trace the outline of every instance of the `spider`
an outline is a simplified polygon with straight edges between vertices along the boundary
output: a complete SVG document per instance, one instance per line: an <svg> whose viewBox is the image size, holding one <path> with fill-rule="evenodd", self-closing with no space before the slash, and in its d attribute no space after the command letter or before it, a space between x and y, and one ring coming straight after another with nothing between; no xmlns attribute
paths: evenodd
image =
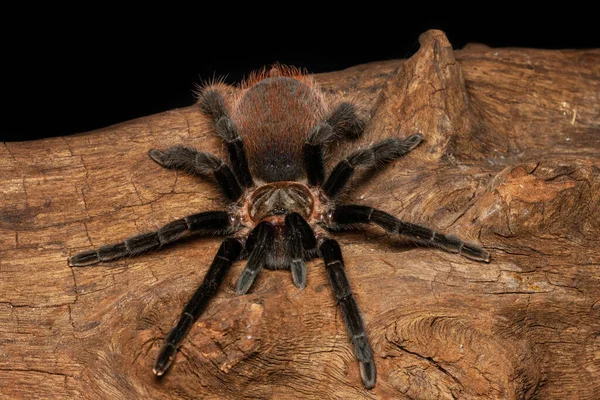
<svg viewBox="0 0 600 400"><path fill-rule="evenodd" d="M351 290L339 244L330 233L334 231L359 228L372 222L392 234L400 234L426 244L479 261L489 262L489 254L480 247L426 227L402 221L385 212L366 205L338 204L336 200L357 168L381 167L407 154L422 142L423 136L419 132L404 139L390 138L354 152L336 164L326 178L325 155L329 144L335 141L360 137L366 124L356 104L349 102L332 103L310 76L295 68L277 65L254 73L232 94L225 84L207 84L198 94L199 108L214 121L214 130L226 144L230 165L215 155L176 145L165 150L151 149L148 154L153 161L166 168L186 171L199 176L213 176L230 203L227 210L201 212L170 222L154 232L133 236L121 242L78 253L68 259L71 266L85 266L159 249L189 233L225 236L201 284L183 309L176 324L165 338L153 368L154 375L161 376L169 369L185 337L217 291L232 264L237 260L248 259L236 283L236 294L241 295L248 291L262 268L290 270L294 286L303 290L307 280L307 260L323 258L330 283L353 346L364 386L369 389L375 387L376 371L373 354L359 309Z"/></svg>

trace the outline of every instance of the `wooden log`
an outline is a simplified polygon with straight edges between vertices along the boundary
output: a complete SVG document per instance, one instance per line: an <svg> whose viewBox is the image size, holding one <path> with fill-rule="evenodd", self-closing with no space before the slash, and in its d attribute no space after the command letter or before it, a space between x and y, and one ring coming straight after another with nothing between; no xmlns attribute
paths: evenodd
<svg viewBox="0 0 600 400"><path fill-rule="evenodd" d="M159 167L148 158L147 150L183 143L223 155L223 146L212 133L208 119L194 105L80 135L0 145L0 398L189 398L222 399L258 398L507 399L600 399L600 91L600 50L494 49L475 44L455 52L441 31L429 31L420 37L421 49L410 59L374 63L315 76L326 91L337 97L359 99L373 117L362 143L421 131L426 140L417 150L383 170L360 179L346 200L379 207L405 220L426 225L483 245L493 256L488 265L390 237L378 228L338 234L349 276L375 351L379 379L374 390L364 390L347 335L320 259L309 262L308 285L302 292L294 287L288 272L264 271L249 294L236 297L233 287L244 263L235 263L217 297L193 328L169 374L158 380L151 371L159 346L212 260L220 241L217 237L187 240L154 253L85 268L68 268L68 255L142 233L194 212L224 208L225 200L213 183ZM357 147L355 142L338 146L334 158Z"/></svg>

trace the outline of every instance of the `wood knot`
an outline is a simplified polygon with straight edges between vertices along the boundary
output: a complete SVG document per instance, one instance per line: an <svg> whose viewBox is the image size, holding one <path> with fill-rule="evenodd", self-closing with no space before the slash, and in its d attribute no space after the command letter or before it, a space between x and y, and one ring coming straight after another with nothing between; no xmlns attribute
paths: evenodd
<svg viewBox="0 0 600 400"><path fill-rule="evenodd" d="M398 318L394 324L387 327L383 335L385 342L375 345L377 352L384 359L379 363L381 371L388 371L387 382L398 391L413 398L526 398L534 392L540 383L539 372L528 347L523 343L494 335L489 330L493 321L482 321L479 315L476 320L471 316L443 313L435 314L422 312Z"/></svg>

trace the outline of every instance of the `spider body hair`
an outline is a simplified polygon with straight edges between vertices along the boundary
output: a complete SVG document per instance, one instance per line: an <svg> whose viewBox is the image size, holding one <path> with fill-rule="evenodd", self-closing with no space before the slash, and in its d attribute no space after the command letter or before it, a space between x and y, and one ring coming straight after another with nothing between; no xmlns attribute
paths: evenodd
<svg viewBox="0 0 600 400"><path fill-rule="evenodd" d="M227 110L230 118L244 142L248 158L249 166L253 176L265 182L288 181L298 180L304 173L302 158L303 146L314 127L326 118L328 111L327 102L314 80L296 68L275 65L269 69L264 69L251 74L242 84L239 91L226 104L218 104L207 108L218 110ZM201 105L215 103L211 98L220 85L214 88L209 86L202 91L199 97ZM218 121L222 116L220 112L212 111L210 114Z"/></svg>

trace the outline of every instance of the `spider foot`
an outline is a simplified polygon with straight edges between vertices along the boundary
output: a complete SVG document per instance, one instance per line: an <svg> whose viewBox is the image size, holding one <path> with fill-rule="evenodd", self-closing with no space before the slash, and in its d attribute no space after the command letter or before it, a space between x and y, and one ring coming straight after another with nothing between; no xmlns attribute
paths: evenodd
<svg viewBox="0 0 600 400"><path fill-rule="evenodd" d="M91 265L99 263L100 261L98 257L98 252L95 250L87 250L89 251L84 251L76 254L70 257L68 261L69 266L74 266L74 267Z"/></svg>
<svg viewBox="0 0 600 400"><path fill-rule="evenodd" d="M153 368L153 373L157 376L161 376L168 370L175 358L177 350L171 343L166 343L161 349L158 357Z"/></svg>
<svg viewBox="0 0 600 400"><path fill-rule="evenodd" d="M460 254L467 258L488 263L490 262L490 254L486 251L478 246L469 243L465 243L461 249Z"/></svg>
<svg viewBox="0 0 600 400"><path fill-rule="evenodd" d="M358 359L359 363L360 374L365 387L369 390L375 386L376 378L376 369L373 358L373 352L364 333L362 333L353 337L352 341L354 345L357 359Z"/></svg>
<svg viewBox="0 0 600 400"><path fill-rule="evenodd" d="M371 389L375 386L376 380L376 370L374 362L370 361L368 362L360 361L359 364L360 374L364 385L367 389Z"/></svg>
<svg viewBox="0 0 600 400"><path fill-rule="evenodd" d="M417 133L410 136L404 140L404 142L408 148L409 151L412 150L418 146L423 140L423 136L421 133Z"/></svg>
<svg viewBox="0 0 600 400"><path fill-rule="evenodd" d="M149 157L154 161L160 165L165 166L164 160L165 154L163 151L156 149L151 149L148 153Z"/></svg>

